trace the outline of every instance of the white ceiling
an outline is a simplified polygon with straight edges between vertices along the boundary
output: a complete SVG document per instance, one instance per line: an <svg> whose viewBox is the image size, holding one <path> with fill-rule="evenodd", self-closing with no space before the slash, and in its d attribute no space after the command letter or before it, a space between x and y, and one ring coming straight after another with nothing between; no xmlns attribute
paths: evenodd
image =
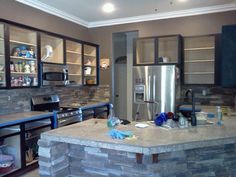
<svg viewBox="0 0 236 177"><path fill-rule="evenodd" d="M26 5L39 9L43 11L60 17L71 21L89 28L92 27L106 26L118 24L122 24L136 22L170 18L211 13L228 11L232 10L236 10L236 0L188 0L185 2L180 2L177 0L15 0ZM115 12L108 14L104 13L101 9L102 5L106 2L112 2L115 6Z"/></svg>

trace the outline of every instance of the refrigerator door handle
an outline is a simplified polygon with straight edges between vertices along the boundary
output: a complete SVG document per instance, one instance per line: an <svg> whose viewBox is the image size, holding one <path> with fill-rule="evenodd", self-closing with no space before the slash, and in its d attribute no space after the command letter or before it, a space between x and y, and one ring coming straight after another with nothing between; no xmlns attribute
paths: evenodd
<svg viewBox="0 0 236 177"><path fill-rule="evenodd" d="M147 100L149 101L150 100L151 88L150 90L151 82L151 76L149 74L148 79L148 95L146 96L148 96Z"/></svg>
<svg viewBox="0 0 236 177"><path fill-rule="evenodd" d="M156 76L154 74L153 79L153 100L157 99L156 98Z"/></svg>

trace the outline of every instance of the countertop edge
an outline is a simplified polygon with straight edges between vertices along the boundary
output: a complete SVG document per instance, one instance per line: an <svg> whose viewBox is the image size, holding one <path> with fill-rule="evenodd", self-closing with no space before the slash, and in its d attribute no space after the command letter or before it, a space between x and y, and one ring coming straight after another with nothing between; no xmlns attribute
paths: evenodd
<svg viewBox="0 0 236 177"><path fill-rule="evenodd" d="M17 120L12 120L12 121L10 120L4 123L0 123L0 128L13 125L19 124L25 122L36 120L44 118L53 116L53 113L51 112L42 112L42 114L36 115L34 115L30 117L24 118L20 118Z"/></svg>
<svg viewBox="0 0 236 177"><path fill-rule="evenodd" d="M149 147L131 145L112 143L99 141L82 139L74 138L62 137L54 135L50 135L43 133L42 135L41 133L41 138L48 141L53 141L67 143L71 144L75 144L93 147L110 149L115 150L130 152L137 153L141 153L149 155L150 154L154 154L171 152L184 150L188 150L213 146L219 145L232 144L236 143L236 137L233 137L223 138L211 140L195 141L191 142L179 143Z"/></svg>

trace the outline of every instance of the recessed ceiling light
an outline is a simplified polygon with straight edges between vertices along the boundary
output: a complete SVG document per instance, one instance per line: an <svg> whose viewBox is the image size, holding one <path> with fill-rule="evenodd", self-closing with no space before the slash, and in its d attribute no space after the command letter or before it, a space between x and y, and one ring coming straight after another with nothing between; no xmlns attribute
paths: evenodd
<svg viewBox="0 0 236 177"><path fill-rule="evenodd" d="M177 0L180 2L187 2L187 0Z"/></svg>
<svg viewBox="0 0 236 177"><path fill-rule="evenodd" d="M104 12L109 13L113 12L115 9L113 4L111 3L107 3L105 4L104 4L102 8Z"/></svg>

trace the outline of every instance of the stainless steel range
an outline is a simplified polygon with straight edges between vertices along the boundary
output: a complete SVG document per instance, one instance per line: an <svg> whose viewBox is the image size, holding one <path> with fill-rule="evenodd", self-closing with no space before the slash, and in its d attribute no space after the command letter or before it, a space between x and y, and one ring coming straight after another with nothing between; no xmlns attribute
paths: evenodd
<svg viewBox="0 0 236 177"><path fill-rule="evenodd" d="M45 111L54 112L54 120L55 118L54 124L54 128L56 128L68 125L82 121L82 110L79 108L74 108L66 107L61 108L59 103L60 101L59 96L57 95L40 95L42 96L38 96L32 97L31 102L31 110L34 111Z"/></svg>

